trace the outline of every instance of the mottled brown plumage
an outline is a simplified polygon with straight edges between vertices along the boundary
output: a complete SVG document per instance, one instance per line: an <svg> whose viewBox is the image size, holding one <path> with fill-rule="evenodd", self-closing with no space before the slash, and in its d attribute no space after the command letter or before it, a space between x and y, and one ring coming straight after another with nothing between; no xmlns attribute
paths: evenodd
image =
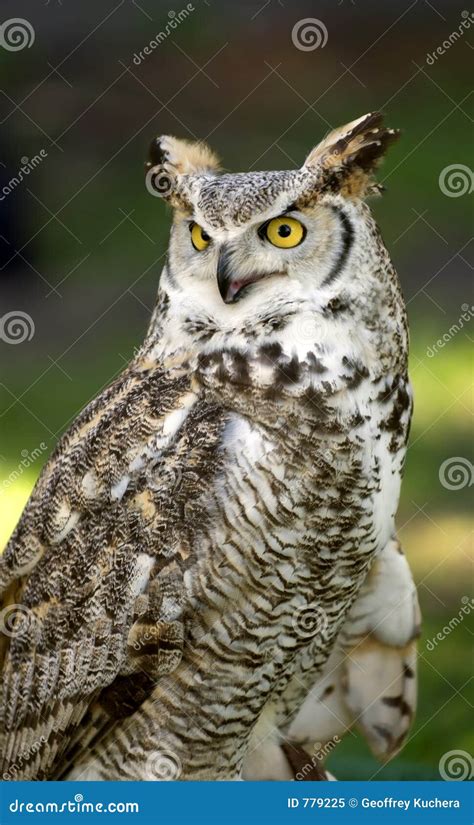
<svg viewBox="0 0 474 825"><path fill-rule="evenodd" d="M300 730L298 712L339 644L357 619L358 596L380 606L381 585L368 583L368 570L391 543L411 410L407 368L406 319L398 281L367 206L360 199L373 189L372 168L396 133L383 127L380 115L368 115L329 136L299 171L219 175L210 150L164 137L155 142L147 176L176 208L169 252L148 334L138 355L120 377L80 414L47 463L0 563L3 633L0 733L5 778L236 779L255 753L263 754L263 778L278 778L286 771L281 737L309 743ZM281 214L284 239L295 229L303 239L293 249L269 243L268 223ZM394 666L403 670L412 620L402 635L382 638L381 648L395 651ZM401 700L391 698L387 737L399 737ZM403 583L414 599L409 573ZM366 726L382 725L378 713ZM358 703L349 689L348 708ZM380 685L383 698L391 686Z"/></svg>

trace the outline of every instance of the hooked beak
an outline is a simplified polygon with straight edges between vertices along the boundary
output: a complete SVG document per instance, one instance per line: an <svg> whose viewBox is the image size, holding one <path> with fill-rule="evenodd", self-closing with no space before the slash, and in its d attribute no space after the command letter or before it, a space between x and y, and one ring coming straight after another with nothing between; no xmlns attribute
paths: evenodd
<svg viewBox="0 0 474 825"><path fill-rule="evenodd" d="M226 248L222 248L219 254L217 269L217 282L219 291L222 298L225 303L231 303L235 302L238 290L232 287L236 284L236 282L233 277L232 267L229 254Z"/></svg>
<svg viewBox="0 0 474 825"><path fill-rule="evenodd" d="M283 272L255 273L247 277L240 276L233 268L229 252L224 246L219 253L217 271L217 282L219 291L224 303L229 304L237 302L242 296L246 287L270 275L283 275L287 274Z"/></svg>

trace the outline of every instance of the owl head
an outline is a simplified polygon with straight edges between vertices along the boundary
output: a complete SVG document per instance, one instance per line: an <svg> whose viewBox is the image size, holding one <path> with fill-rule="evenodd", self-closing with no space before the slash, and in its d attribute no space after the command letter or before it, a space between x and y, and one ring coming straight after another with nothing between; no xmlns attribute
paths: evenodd
<svg viewBox="0 0 474 825"><path fill-rule="evenodd" d="M388 147L398 136L398 132L384 127L381 113L371 113L333 131L312 150L301 168L288 171L271 171L230 174L221 172L217 158L205 144L187 142L168 136L158 137L152 142L147 170L147 187L168 202L174 210L168 260L163 277L172 293L185 296L188 303L206 306L207 311L235 320L243 311L254 312L257 305L276 306L290 297L296 301L330 294L335 284L348 283L375 257L373 224L364 198L381 190L373 178L374 169Z"/></svg>

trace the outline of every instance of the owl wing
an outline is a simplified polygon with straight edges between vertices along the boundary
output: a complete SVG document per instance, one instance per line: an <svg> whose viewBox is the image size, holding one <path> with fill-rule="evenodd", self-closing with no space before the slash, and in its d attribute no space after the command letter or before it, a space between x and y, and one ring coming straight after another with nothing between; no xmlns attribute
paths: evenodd
<svg viewBox="0 0 474 825"><path fill-rule="evenodd" d="M152 689L161 674L170 672L180 660L184 634L182 577L192 547L191 529L198 529L200 513L185 514L186 501L191 503L214 470L214 457L221 427L222 411L207 405L191 389L188 376L176 370L166 374L155 367L131 367L82 413L62 440L42 473L17 528L0 560L0 666L3 670L0 697L0 745L2 773L5 779L51 778L59 764L72 758L70 745L99 734L103 726L132 713ZM181 453L186 454L188 472L182 472Z"/></svg>
<svg viewBox="0 0 474 825"><path fill-rule="evenodd" d="M347 618L323 673L310 692L288 730L288 739L307 745L337 741L355 724L361 729L375 755L382 760L389 760L399 751L405 739L415 712L417 687L416 676L416 642L420 629L420 613L416 590L408 564L397 539L392 539L375 561L363 587Z"/></svg>

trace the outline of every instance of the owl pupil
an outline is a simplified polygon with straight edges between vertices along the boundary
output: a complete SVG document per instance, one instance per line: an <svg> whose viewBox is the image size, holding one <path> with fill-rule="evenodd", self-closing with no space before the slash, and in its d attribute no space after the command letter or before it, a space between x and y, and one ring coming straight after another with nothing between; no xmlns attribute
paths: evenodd
<svg viewBox="0 0 474 825"><path fill-rule="evenodd" d="M201 236L202 240L206 242L210 240L210 236L203 230L201 230Z"/></svg>
<svg viewBox="0 0 474 825"><path fill-rule="evenodd" d="M278 234L279 236L284 238L289 236L290 235L292 230L290 226L286 224L282 224L278 229Z"/></svg>

